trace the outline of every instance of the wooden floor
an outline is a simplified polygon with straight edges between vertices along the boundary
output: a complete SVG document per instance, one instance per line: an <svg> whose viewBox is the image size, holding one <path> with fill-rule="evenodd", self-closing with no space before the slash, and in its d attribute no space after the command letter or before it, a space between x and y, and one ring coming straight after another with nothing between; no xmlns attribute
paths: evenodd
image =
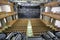
<svg viewBox="0 0 60 40"><path fill-rule="evenodd" d="M4 32L8 33L11 32L18 31L24 33L28 32L27 31L27 29L28 19L18 19L15 23L11 28L5 30ZM50 28L46 27L46 25L39 19L31 19L32 29L34 35L37 35L45 31L52 30Z"/></svg>

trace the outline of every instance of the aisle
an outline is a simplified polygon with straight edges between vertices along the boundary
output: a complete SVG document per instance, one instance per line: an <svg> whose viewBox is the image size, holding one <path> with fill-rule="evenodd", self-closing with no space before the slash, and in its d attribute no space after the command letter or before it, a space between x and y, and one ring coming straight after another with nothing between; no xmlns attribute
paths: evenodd
<svg viewBox="0 0 60 40"><path fill-rule="evenodd" d="M32 20L28 19L27 30L26 34L27 33L26 35L29 37L33 36L33 31L31 21Z"/></svg>
<svg viewBox="0 0 60 40"><path fill-rule="evenodd" d="M31 28L32 26L31 31L31 33L35 36L40 34L40 33L45 31L52 30L50 28L46 27L46 25L39 19L30 19L31 23ZM17 31L27 34L27 31L28 19L18 19L14 25L10 28L4 31L8 33L11 32Z"/></svg>

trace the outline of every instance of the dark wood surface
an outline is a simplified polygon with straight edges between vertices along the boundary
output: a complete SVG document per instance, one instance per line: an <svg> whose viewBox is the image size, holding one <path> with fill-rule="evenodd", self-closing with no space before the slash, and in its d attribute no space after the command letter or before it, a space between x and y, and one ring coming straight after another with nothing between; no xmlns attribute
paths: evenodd
<svg viewBox="0 0 60 40"><path fill-rule="evenodd" d="M21 32L26 34L27 30L28 19L18 19L14 24L14 25L6 30L4 31L7 33L17 31ZM32 29L34 35L37 35L41 33L42 32L48 31L51 30L48 26L47 28L46 25L39 19L31 19Z"/></svg>
<svg viewBox="0 0 60 40"><path fill-rule="evenodd" d="M45 6L52 7L60 5L60 2L55 2L57 1L53 2L52 2L45 4Z"/></svg>

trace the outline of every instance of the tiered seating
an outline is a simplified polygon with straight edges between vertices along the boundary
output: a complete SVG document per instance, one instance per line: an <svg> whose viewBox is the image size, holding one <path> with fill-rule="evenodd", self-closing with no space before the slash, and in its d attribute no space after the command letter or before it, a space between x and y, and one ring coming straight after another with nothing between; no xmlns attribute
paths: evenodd
<svg viewBox="0 0 60 40"><path fill-rule="evenodd" d="M21 32L26 34L27 30L28 19L19 19L14 23L16 24L12 24L14 25L10 28L4 31L7 33L17 31ZM44 23L39 19L31 19L32 29L34 36L39 35L40 33L50 30L48 31L52 30L48 27L46 27Z"/></svg>
<svg viewBox="0 0 60 40"><path fill-rule="evenodd" d="M5 32L9 32L18 31L24 33L22 32L26 33L27 29L27 23L28 23L27 19L21 19L17 20L13 26L5 31Z"/></svg>
<svg viewBox="0 0 60 40"><path fill-rule="evenodd" d="M56 27L55 22L56 22L56 20L60 21L60 14L58 14L58 11L54 12L52 11L52 9L51 9L52 7L59 7L60 4L60 2L50 2L50 3L45 4L45 7L48 7L45 9L45 12L42 13L43 16L42 16L43 18L42 19L43 19L43 21L46 25L49 25L51 29L55 30L55 31L60 31L60 28L59 27ZM47 20L44 20L47 19L46 17L49 17L48 23ZM46 11L47 8L48 10ZM48 9L49 7L50 9ZM50 10L49 12L48 10ZM53 19L53 20L52 19ZM51 22L52 21L52 22Z"/></svg>
<svg viewBox="0 0 60 40"><path fill-rule="evenodd" d="M45 31L52 30L50 28L46 27L46 25L39 19L32 19L32 21L31 19L32 27L34 35L37 35Z"/></svg>
<svg viewBox="0 0 60 40"><path fill-rule="evenodd" d="M0 23L1 23L1 26L0 26L0 32L3 32L5 29L8 29L9 27L12 27L12 25L14 24L16 20L15 19L17 19L16 15L17 16L17 14L15 13L13 8L14 5L13 5L13 3L8 2L8 0L0 0L0 6L1 8L0 9L2 10L0 11ZM8 11L10 9L11 11ZM6 7L7 4L7 7ZM8 8L8 7L10 7ZM5 8L5 9L4 8ZM6 8L7 8L7 9ZM3 20L3 21L2 21Z"/></svg>

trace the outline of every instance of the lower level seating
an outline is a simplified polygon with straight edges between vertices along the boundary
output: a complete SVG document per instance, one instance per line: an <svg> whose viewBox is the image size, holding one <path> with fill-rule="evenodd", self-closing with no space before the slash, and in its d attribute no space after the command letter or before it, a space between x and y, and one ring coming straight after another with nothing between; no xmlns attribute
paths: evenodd
<svg viewBox="0 0 60 40"><path fill-rule="evenodd" d="M21 32L26 34L27 30L28 19L18 19L13 25L13 26L9 28L4 31L5 32L7 33L16 31ZM37 18L38 19L30 19L31 21L32 29L34 36L39 35L41 33L45 31L46 31L50 30L48 31L52 30L48 27L46 27L46 26L41 20Z"/></svg>

